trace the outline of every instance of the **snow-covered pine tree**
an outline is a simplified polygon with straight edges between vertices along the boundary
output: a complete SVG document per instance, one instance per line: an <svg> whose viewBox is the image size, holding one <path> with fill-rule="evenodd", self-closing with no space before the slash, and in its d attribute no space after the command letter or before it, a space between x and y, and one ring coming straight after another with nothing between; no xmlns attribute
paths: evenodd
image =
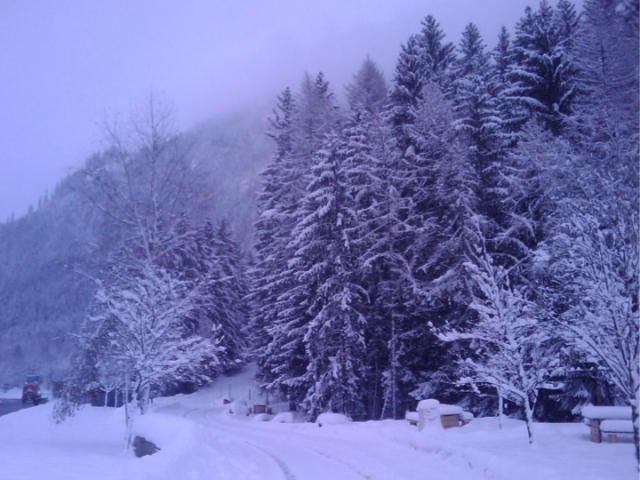
<svg viewBox="0 0 640 480"><path fill-rule="evenodd" d="M507 132L502 119L502 114L497 96L501 86L494 79L490 63L490 56L485 50L485 46L478 29L474 24L469 24L464 30L459 48L460 55L452 68L453 81L449 94L452 100L455 118L453 125L467 148L467 157L475 173L479 211L489 220L500 223L502 215L498 190L498 182L501 158L507 145L513 142L512 135Z"/></svg>
<svg viewBox="0 0 640 480"><path fill-rule="evenodd" d="M371 113L377 113L381 112L387 101L387 85L383 74L373 60L368 56L362 64L360 68L354 76L352 82L345 87L347 98L351 111L365 110Z"/></svg>
<svg viewBox="0 0 640 480"><path fill-rule="evenodd" d="M303 79L300 90L294 101L290 95L282 95L278 109L283 113L272 123L277 144L285 146L278 149L274 161L265 174L265 185L259 201L261 205L260 219L256 225L258 263L253 273L253 284L251 298L254 309L251 325L253 340L265 388L282 392L295 404L303 400L306 389L298 380L306 370L307 360L302 342L303 328L308 318L303 307L309 301L303 298L301 303L293 305L289 302L293 291L299 293L302 287L288 265L293 253L289 246L292 230L299 218L299 205L304 193L313 156L326 135L339 127L340 117L327 81L320 72L314 82L307 74Z"/></svg>
<svg viewBox="0 0 640 480"><path fill-rule="evenodd" d="M187 217L183 217L174 229L172 236L168 235L172 248L158 260L158 264L173 276L189 281L198 286L200 293L190 314L184 318L186 332L217 340L224 352L219 354L220 363L214 371L209 372L212 378L221 370L240 365L247 346L246 329L248 318L248 307L246 297L248 289L245 268L239 245L234 241L227 223L223 219L216 228L211 220L206 221L200 228L193 228Z"/></svg>
<svg viewBox="0 0 640 480"><path fill-rule="evenodd" d="M402 47L396 65L393 79L394 83L390 95L389 116L397 143L397 147L402 155L410 145L410 139L406 130L409 125L413 124L415 120L413 112L422 97L422 92L425 82L423 77L422 56L422 51L418 35L412 35Z"/></svg>
<svg viewBox="0 0 640 480"><path fill-rule="evenodd" d="M348 232L351 239L350 246L357 261L360 280L367 293L366 315L367 319L366 340L366 391L367 419L381 418L384 402L383 374L389 368L389 348L392 312L390 306L391 291L402 287L397 280L397 266L403 264L393 246L393 204L397 198L392 182L393 172L392 164L397 155L394 150L391 129L384 112L387 96L384 78L373 62L368 58L347 87L348 97L360 100L350 101L351 111L343 133L344 141L342 166L347 187L347 196L357 222ZM400 411L396 393L386 388L388 400L386 414L396 417Z"/></svg>
<svg viewBox="0 0 640 480"><path fill-rule="evenodd" d="M454 59L454 46L450 43L443 43L445 35L440 26L433 16L429 15L422 21L422 28L420 34L412 35L402 47L396 64L394 76L394 85L390 94L390 117L399 150L403 154L412 143L409 134L405 131L415 120L414 113L422 97L423 88L429 83L443 85L448 76L448 70Z"/></svg>
<svg viewBox="0 0 640 480"><path fill-rule="evenodd" d="M513 55L510 37L509 33L506 27L502 26L498 37L498 41L496 46L492 52L492 56L494 64L493 68L494 72L497 76L497 81L500 85L504 85L508 81L507 76L512 60L512 55Z"/></svg>
<svg viewBox="0 0 640 480"><path fill-rule="evenodd" d="M443 43L445 35L436 19L432 15L428 15L421 23L422 27L420 37L422 64L422 74L424 83L431 82L442 86L448 75L448 70L455 59L454 50L456 49L452 43Z"/></svg>
<svg viewBox="0 0 640 480"><path fill-rule="evenodd" d="M479 30L475 24L470 23L464 28L458 49L459 55L454 60L451 67L452 75L455 80L485 73L489 67L489 55L486 51L486 47ZM507 46L502 45L502 48L508 48L508 43Z"/></svg>
<svg viewBox="0 0 640 480"><path fill-rule="evenodd" d="M293 150L296 156L304 162L308 172L313 156L320 148L325 136L339 127L340 115L330 86L323 73L319 72L314 80L306 73L303 79L296 100L295 118L292 124L294 128Z"/></svg>
<svg viewBox="0 0 640 480"><path fill-rule="evenodd" d="M365 418L364 398L365 390L365 343L367 294L359 280L359 266L351 245L351 234L354 230L356 219L347 195L347 189L342 162L344 145L336 135L329 135L322 149L315 156L307 194L302 202L300 220L294 229L291 245L295 252L290 264L308 300L307 316L309 322L305 325L304 342L309 364L305 375L308 388L302 405L314 416L327 410L340 412L356 418ZM298 298L291 299L298 303Z"/></svg>
<svg viewBox="0 0 640 480"><path fill-rule="evenodd" d="M530 117L527 109L519 99L520 89L517 83L513 84L512 70L518 68L515 63L513 47L507 29L503 26L498 37L498 43L491 53L493 61L492 66L492 75L491 79L499 109L503 135L510 134L508 145L514 146L517 142L517 133Z"/></svg>
<svg viewBox="0 0 640 480"><path fill-rule="evenodd" d="M198 251L199 279L201 294L197 301L197 306L194 313L206 322L209 330L209 335L216 335L219 339L218 345L224 350L219 356L224 368L234 368L242 364L247 346L246 331L248 320L248 306L247 302L248 284L243 256L238 243L234 240L228 223L221 220L216 228L210 220L197 231L195 239Z"/></svg>
<svg viewBox="0 0 640 480"><path fill-rule="evenodd" d="M568 116L573 115L573 101L577 92L576 76L577 69L573 56L573 50L578 21L578 16L573 5L567 0L560 0L555 9L545 0L541 0L538 9L534 12L529 6L516 26L514 45L514 56L515 64L510 74L515 87L518 100L529 109L532 114L542 119L546 127L556 135L560 133Z"/></svg>
<svg viewBox="0 0 640 480"><path fill-rule="evenodd" d="M389 343L391 339L391 325L394 315L391 300L394 292L401 288L400 273L403 262L394 245L396 219L394 209L398 196L392 184L392 159L397 156L393 150L391 130L380 112L371 113L365 110L354 111L344 134L345 140L343 167L348 190L348 197L357 222L348 232L351 238L351 247L357 259L359 274L363 286L367 292L367 306L366 357L368 380L368 418L381 418L383 402L383 390L382 386L383 372L389 367ZM387 404L392 416L397 416L399 408L391 408L397 397L393 395L393 401Z"/></svg>
<svg viewBox="0 0 640 480"><path fill-rule="evenodd" d="M468 220L477 209L476 187L473 171L453 128L453 113L451 104L447 101L437 85L429 84L424 91L424 98L415 113L416 121L409 131L417 149L409 148L400 162L396 177L396 187L400 194L400 205L398 213L400 233L396 235L396 246L402 254L406 278L410 282L399 299L405 310L405 319L398 323L402 368L405 387L421 385L413 394L418 396L431 395L441 386L439 382L444 374L445 349L426 326L429 320L439 325L452 316L462 320L466 302L466 293L463 264L469 240L467 229Z"/></svg>
<svg viewBox="0 0 640 480"><path fill-rule="evenodd" d="M249 328L249 335L253 351L257 361L265 376L269 379L268 369L262 367L266 360L264 353L272 339L268 332L268 328L277 318L276 300L285 288L280 283L279 274L286 269L287 260L284 253L294 221L292 213L300 197L299 186L301 177L305 171L293 154L295 101L290 89L286 88L278 98L278 103L271 119L271 131L267 134L276 142L276 151L271 163L262 174L262 189L258 197L258 219L255 224L255 239L256 262L250 274L251 282L250 293L248 299L251 305L251 316Z"/></svg>
<svg viewBox="0 0 640 480"><path fill-rule="evenodd" d="M628 139L630 144L637 144L638 132L638 112L639 62L636 53L639 48L638 32L632 21L625 14L624 2L620 0L587 0L585 4L576 40L576 55L579 65L581 93L576 99L576 109L579 115L579 126L585 147L598 150L593 153L601 158L616 157L618 148L613 146L622 140Z"/></svg>

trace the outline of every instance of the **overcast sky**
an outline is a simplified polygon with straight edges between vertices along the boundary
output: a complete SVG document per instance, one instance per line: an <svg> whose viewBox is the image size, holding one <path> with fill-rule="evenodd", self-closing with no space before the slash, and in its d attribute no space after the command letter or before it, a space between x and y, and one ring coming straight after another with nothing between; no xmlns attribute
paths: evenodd
<svg viewBox="0 0 640 480"><path fill-rule="evenodd" d="M420 20L433 13L450 40L457 43L464 26L472 20L479 28L488 44L494 46L501 24L511 31L529 3L537 8L538 0L119 0L0 0L0 223L13 213L20 217L47 190L52 191L57 182L101 145L100 122L107 116L127 112L152 91L161 92L175 104L181 129L185 129L211 117L251 103L271 101L286 86L297 88L304 72L322 72L339 95L367 54L378 63L390 80L400 45L420 29Z"/></svg>

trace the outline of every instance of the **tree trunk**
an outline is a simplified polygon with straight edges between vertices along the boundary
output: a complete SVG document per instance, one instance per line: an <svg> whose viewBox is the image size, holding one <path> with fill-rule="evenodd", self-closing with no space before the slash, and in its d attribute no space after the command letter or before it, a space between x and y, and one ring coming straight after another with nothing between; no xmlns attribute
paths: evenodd
<svg viewBox="0 0 640 480"><path fill-rule="evenodd" d="M129 400L128 379L129 378L125 377L124 388L124 393L125 397L124 402L125 410L125 440L126 448L129 449L131 445L132 438L133 422L132 413L129 407Z"/></svg>
<svg viewBox="0 0 640 480"><path fill-rule="evenodd" d="M150 387L149 385L145 385L139 389L138 397L138 401L141 414L143 415L147 412L149 403Z"/></svg>
<svg viewBox="0 0 640 480"><path fill-rule="evenodd" d="M631 402L632 415L633 433L634 445L638 471L640 472L640 431L639 433L640 425L640 414L639 410L640 406L640 384L635 389L635 398Z"/></svg>
<svg viewBox="0 0 640 480"><path fill-rule="evenodd" d="M502 429L503 427L503 413L504 401L501 389L498 386L498 412L499 428Z"/></svg>
<svg viewBox="0 0 640 480"><path fill-rule="evenodd" d="M528 436L530 445L533 443L533 409L531 405L529 400L528 395L525 395L524 402L526 422Z"/></svg>

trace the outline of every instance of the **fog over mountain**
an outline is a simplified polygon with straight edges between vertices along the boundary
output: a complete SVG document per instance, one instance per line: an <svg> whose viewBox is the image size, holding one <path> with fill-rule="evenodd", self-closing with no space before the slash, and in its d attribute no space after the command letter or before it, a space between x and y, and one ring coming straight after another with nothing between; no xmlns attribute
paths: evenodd
<svg viewBox="0 0 640 480"><path fill-rule="evenodd" d="M419 0L377 1L362 0L307 2L293 0L224 2L199 0L158 2L150 0L96 2L68 1L0 2L0 43L3 53L0 63L0 173L0 221L25 214L43 196L88 156L104 147L101 123L106 118L123 117L152 91L160 92L176 105L180 130L187 130L213 116L223 116L235 110L257 105L273 105L277 93L286 86L297 88L304 70L312 74L323 71L339 95L360 62L369 54L390 79L399 49L409 33L418 29L423 16L431 13L440 21L450 41L457 42L465 25L473 19L490 45L495 45L501 25L513 25L529 1L438 0L425 3Z"/></svg>
<svg viewBox="0 0 640 480"><path fill-rule="evenodd" d="M69 353L74 341L72 334L78 330L97 287L96 281L105 271L109 255L116 245L118 234L109 221L87 201L76 185L80 177L75 173L62 180L48 196L43 196L27 215L0 225L0 298L4 306L0 311L0 362L3 366L0 382L16 383L27 371L37 371L50 380L62 377L68 365ZM256 217L255 192L259 189L258 172L264 168L273 150L272 143L264 133L267 129L266 110L245 109L215 121L203 123L184 136L192 161L201 165L202 180L206 185L206 200L198 209L196 222L228 220L234 234L245 250L249 251L252 241L252 225Z"/></svg>

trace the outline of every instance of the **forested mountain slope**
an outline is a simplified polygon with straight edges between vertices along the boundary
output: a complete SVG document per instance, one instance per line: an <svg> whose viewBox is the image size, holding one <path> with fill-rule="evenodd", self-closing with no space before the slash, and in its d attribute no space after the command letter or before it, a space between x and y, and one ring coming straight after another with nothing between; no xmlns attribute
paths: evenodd
<svg viewBox="0 0 640 480"><path fill-rule="evenodd" d="M0 225L0 378L0 385L18 383L26 373L39 373L49 380L61 379L67 368L74 334L78 332L97 287L96 280L100 278L120 235L117 228L78 191L79 172L75 172L62 181L50 196L43 197L38 206L25 216ZM206 122L183 136L190 144L192 160L200 165L207 196L199 204L194 224L202 224L208 219L215 221L226 219L243 249L249 248L251 241L251 227L255 213L255 193L258 189L258 172L269 158L271 146L266 134L265 112L255 111L236 112L233 116Z"/></svg>

